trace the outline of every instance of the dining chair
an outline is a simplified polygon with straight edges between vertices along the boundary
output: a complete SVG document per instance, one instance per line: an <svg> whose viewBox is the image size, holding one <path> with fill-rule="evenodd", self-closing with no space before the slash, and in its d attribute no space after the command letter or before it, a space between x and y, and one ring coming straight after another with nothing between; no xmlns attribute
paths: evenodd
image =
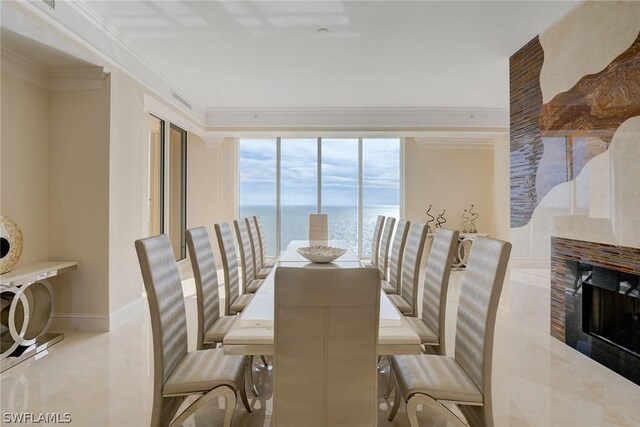
<svg viewBox="0 0 640 427"><path fill-rule="evenodd" d="M262 279L266 278L271 271L273 267L264 267L262 256L262 249L260 245L259 231L258 230L257 224L254 219L254 217L246 217L245 220L251 239L251 246L255 269L257 278Z"/></svg>
<svg viewBox="0 0 640 427"><path fill-rule="evenodd" d="M256 224L258 231L262 260L262 267L274 267L277 261L277 256L275 259L267 257L267 248L266 237L262 223L262 222L259 216L253 216L254 220Z"/></svg>
<svg viewBox="0 0 640 427"><path fill-rule="evenodd" d="M377 267L378 265L379 254L379 250L382 232L383 227L385 219L385 217L380 215L377 219L372 238L371 249L371 260L368 265Z"/></svg>
<svg viewBox="0 0 640 427"><path fill-rule="evenodd" d="M328 218L327 214L321 214L313 213L309 215L309 243L311 246L324 245L326 246L328 243Z"/></svg>
<svg viewBox="0 0 640 427"><path fill-rule="evenodd" d="M373 268L303 268L279 267L275 273L274 383L274 424L280 427L353 426L376 426L377 406L377 349L380 299L379 271Z"/></svg>
<svg viewBox="0 0 640 427"><path fill-rule="evenodd" d="M234 226L240 254L242 277L242 294L253 294L258 290L264 281L261 279L257 279L253 254L251 247L251 239L247 225L243 218L239 220L234 220Z"/></svg>
<svg viewBox="0 0 640 427"><path fill-rule="evenodd" d="M389 274L387 280L382 280L382 289L388 294L398 294L401 281L401 268L406 241L410 225L410 221L403 220L399 220L391 247L391 253L389 263Z"/></svg>
<svg viewBox="0 0 640 427"><path fill-rule="evenodd" d="M389 252L391 240L393 233L396 219L392 217L386 217L385 223L381 238L381 241L379 251L378 266L381 276L381 280L387 280L388 276Z"/></svg>
<svg viewBox="0 0 640 427"><path fill-rule="evenodd" d="M444 404L456 404L471 427L494 427L491 388L492 361L496 315L511 250L511 243L484 237L477 237L474 242L461 286L457 320L454 357L438 355L391 356L390 361L392 373L396 383L396 397L388 420L393 420L402 399L406 402L411 427L417 427L417 405L432 408L459 427L468 425Z"/></svg>
<svg viewBox="0 0 640 427"><path fill-rule="evenodd" d="M238 316L221 316L220 312L217 268L208 233L205 227L199 227L186 230L186 241L190 256L195 281L197 313L197 350L210 347L215 348L218 343L222 343L224 337L231 328Z"/></svg>
<svg viewBox="0 0 640 427"><path fill-rule="evenodd" d="M435 233L425 270L421 317L406 317L407 322L412 326L420 338L427 351L433 350L436 354L446 355L445 328L447 295L450 275L453 260L457 247L459 232L452 229L438 228Z"/></svg>
<svg viewBox="0 0 640 427"><path fill-rule="evenodd" d="M390 300L403 315L416 317L417 313L417 296L420 267L427 231L425 224L415 223L410 225L403 256L401 277L400 294L388 294Z"/></svg>
<svg viewBox="0 0 640 427"><path fill-rule="evenodd" d="M219 223L214 226L222 260L224 276L225 300L225 310L224 315L239 313L246 307L253 297L253 294L240 294L240 283L237 258L233 234L228 223Z"/></svg>
<svg viewBox="0 0 640 427"><path fill-rule="evenodd" d="M135 241L135 245L149 306L152 333L154 366L153 375L153 398L151 420L151 427L181 426L188 417L201 408L224 397L226 402L225 407L224 426L230 426L238 391L248 412L251 412L245 392L245 373L248 361L248 356L225 356L222 349L197 350L189 352L187 348L187 325L182 286L170 240L166 234ZM176 415L186 396L199 395L180 414Z"/></svg>

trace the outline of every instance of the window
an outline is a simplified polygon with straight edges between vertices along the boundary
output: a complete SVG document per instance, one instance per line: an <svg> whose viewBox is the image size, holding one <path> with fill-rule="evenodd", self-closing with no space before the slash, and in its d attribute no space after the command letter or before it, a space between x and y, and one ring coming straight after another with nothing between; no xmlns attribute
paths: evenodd
<svg viewBox="0 0 640 427"><path fill-rule="evenodd" d="M281 143L280 178L281 207L280 248L282 249L287 247L291 240L301 240L308 239L308 214L318 212L317 203L317 139L282 139Z"/></svg>
<svg viewBox="0 0 640 427"><path fill-rule="evenodd" d="M266 234L267 246L267 254L274 257L277 253L276 224L276 138L272 139L245 139L241 140L239 155L239 217L260 216Z"/></svg>
<svg viewBox="0 0 640 427"><path fill-rule="evenodd" d="M176 259L180 260L186 257L185 233L186 227L186 168L187 132L172 124L166 125L165 121L149 113L149 154L148 165L149 175L148 202L149 216L148 227L149 235L168 234Z"/></svg>
<svg viewBox="0 0 640 427"><path fill-rule="evenodd" d="M329 217L329 238L345 240L365 258L371 255L371 239L377 215L400 217L400 138L308 138L304 139L284 138L268 139L239 139L239 217L259 215L264 225L269 255L276 255L287 246L290 240L308 239L308 214L318 212L327 213Z"/></svg>
<svg viewBox="0 0 640 427"><path fill-rule="evenodd" d="M168 203L169 219L168 234L172 244L176 260L180 260L186 258L186 244L185 240L186 220L186 154L187 132L171 123L169 135L169 177L168 181L169 189L168 193L169 197Z"/></svg>

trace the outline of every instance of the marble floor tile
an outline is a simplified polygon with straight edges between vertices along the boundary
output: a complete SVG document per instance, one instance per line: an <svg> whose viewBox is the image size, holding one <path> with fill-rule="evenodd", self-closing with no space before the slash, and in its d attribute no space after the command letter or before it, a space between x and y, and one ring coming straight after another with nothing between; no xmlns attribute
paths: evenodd
<svg viewBox="0 0 640 427"><path fill-rule="evenodd" d="M640 426L640 387L553 338L549 334L549 294L548 273L531 269L513 270L505 285L497 317L494 357L493 393L495 422L497 426ZM146 301L142 300L137 307L115 321L109 333L66 332L66 338L47 352L0 374L0 412L58 412L71 414L73 426L149 426L152 383L152 357L151 336ZM253 412L249 414L239 404L234 413L234 426L270 426L272 411L272 369L264 367L257 358L253 367L260 397L249 396ZM448 354L453 355L456 312L462 272L454 272L451 277L447 316ZM222 426L224 401L201 410L187 421L185 427ZM378 426L408 426L408 420L402 406L393 424L385 420L392 402L379 397ZM191 282L185 284L190 348L195 345L195 302ZM448 423L425 411L420 411L420 425L445 427ZM384 359L381 364L378 389L381 397L388 379L388 365Z"/></svg>

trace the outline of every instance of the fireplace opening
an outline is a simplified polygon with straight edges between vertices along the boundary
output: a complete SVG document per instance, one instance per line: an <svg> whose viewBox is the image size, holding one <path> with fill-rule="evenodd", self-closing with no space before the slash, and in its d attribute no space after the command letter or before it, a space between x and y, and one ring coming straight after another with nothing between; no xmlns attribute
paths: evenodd
<svg viewBox="0 0 640 427"><path fill-rule="evenodd" d="M578 275L582 291L583 302L582 307L582 328L583 332L612 344L636 356L640 356L640 276L600 267L579 263L578 268Z"/></svg>

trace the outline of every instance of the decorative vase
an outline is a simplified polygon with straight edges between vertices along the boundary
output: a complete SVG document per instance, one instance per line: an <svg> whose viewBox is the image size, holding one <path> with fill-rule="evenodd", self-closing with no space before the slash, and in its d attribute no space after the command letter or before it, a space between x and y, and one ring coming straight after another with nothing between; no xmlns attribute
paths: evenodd
<svg viewBox="0 0 640 427"><path fill-rule="evenodd" d="M22 231L16 223L8 217L0 215L0 274L6 273L12 270L19 260L22 254L23 248L23 238Z"/></svg>

